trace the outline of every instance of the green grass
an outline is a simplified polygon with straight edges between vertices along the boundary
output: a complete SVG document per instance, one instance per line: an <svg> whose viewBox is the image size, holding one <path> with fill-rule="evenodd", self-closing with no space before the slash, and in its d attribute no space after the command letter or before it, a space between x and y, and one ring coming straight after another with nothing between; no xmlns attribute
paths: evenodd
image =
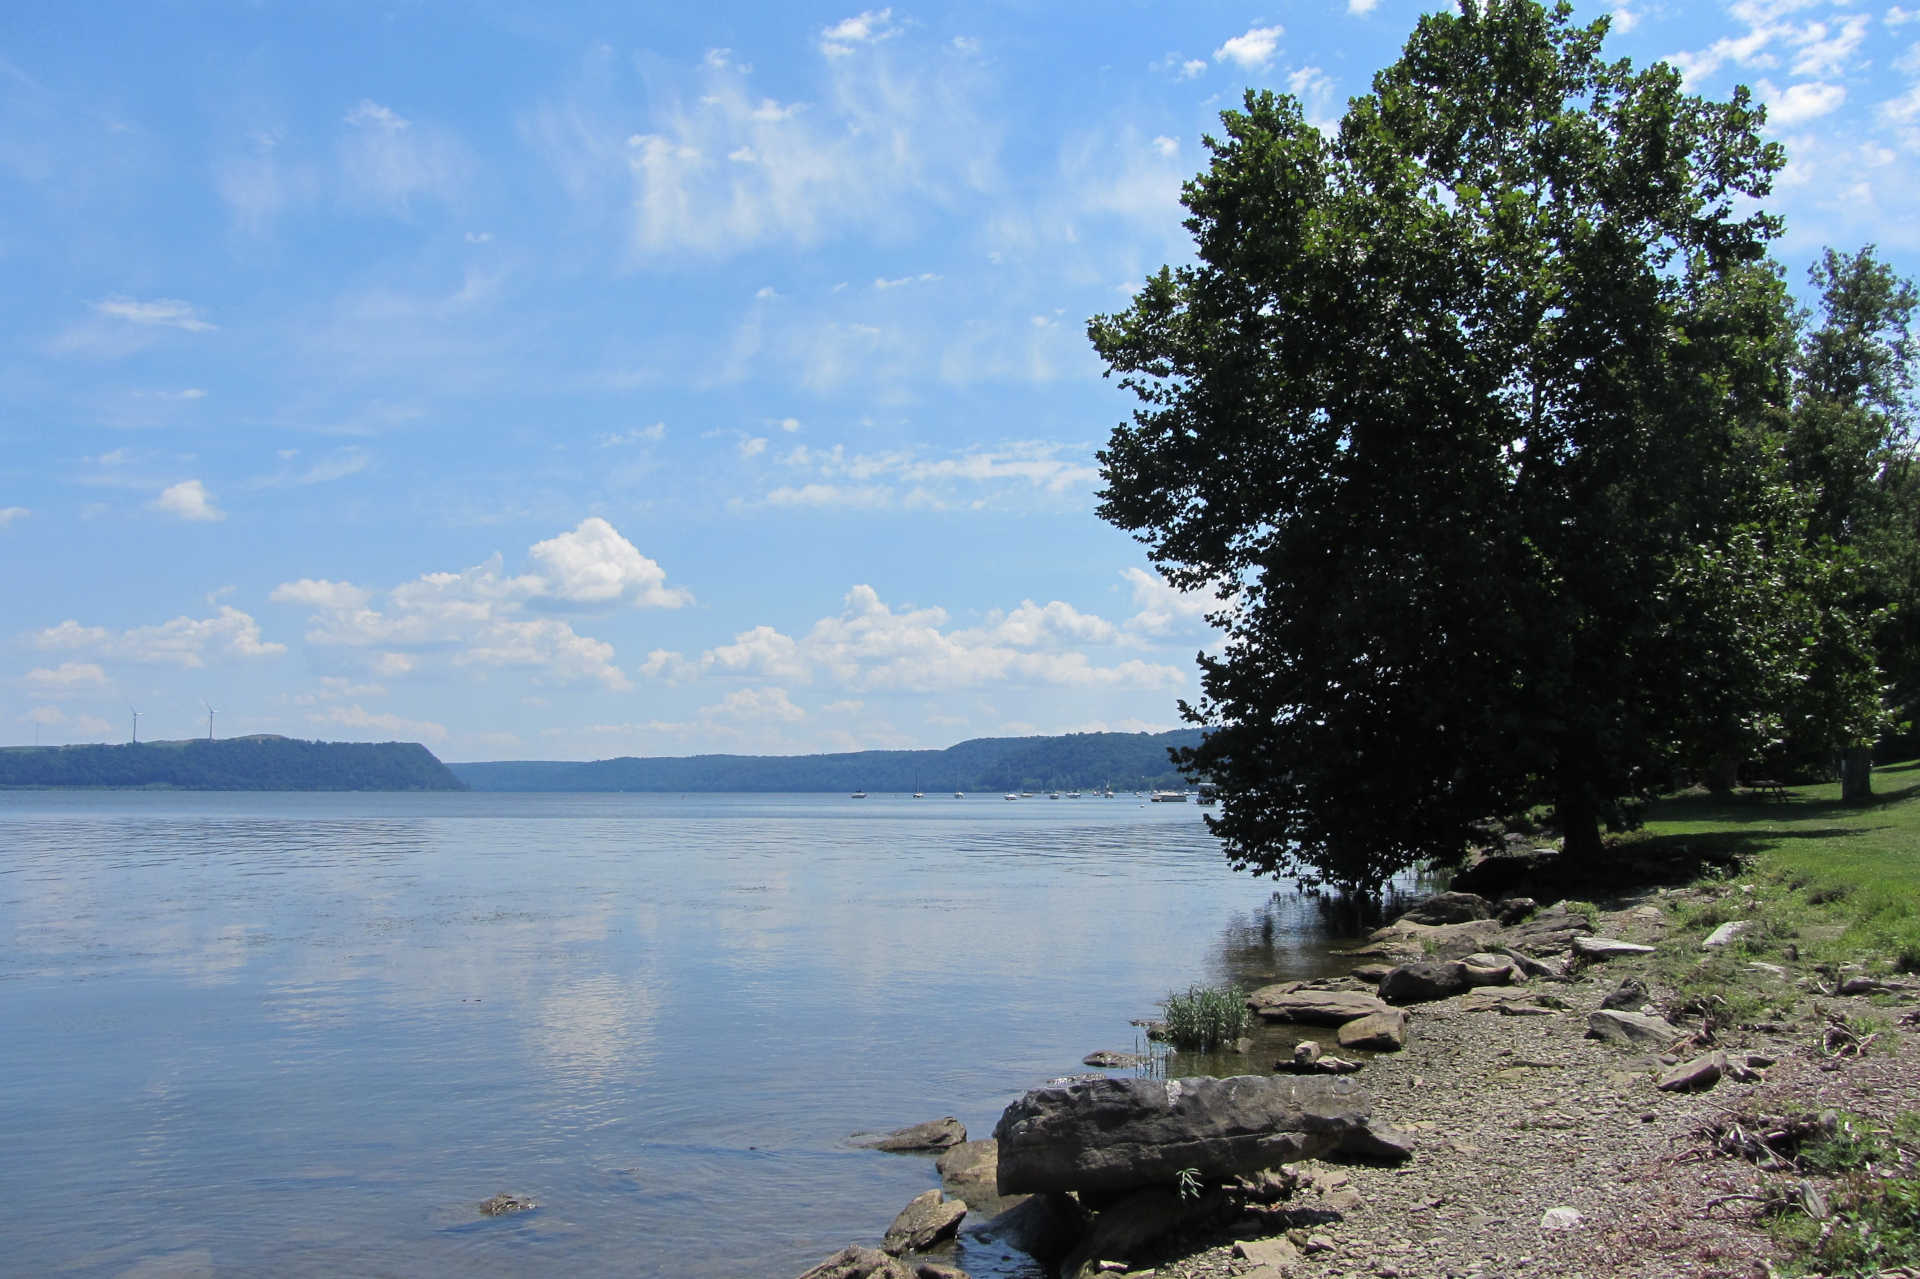
<svg viewBox="0 0 1920 1279"><path fill-rule="evenodd" d="M1652 807L1646 829L1633 839L1646 851L1739 859L1741 883L1754 886L1750 895L1731 886L1720 899L1681 913L1682 929L1703 934L1728 919L1753 918L1759 926L1731 950L1748 959L1778 956L1791 944L1810 962L1865 962L1881 970L1920 972L1920 797L1920 779L1913 763L1876 770L1876 796L1869 805L1841 805L1837 782L1796 788L1785 802L1718 801L1705 797L1671 798Z"/></svg>
<svg viewBox="0 0 1920 1279"><path fill-rule="evenodd" d="M1245 1034L1251 1023L1252 1014L1246 1005L1246 993L1237 986L1215 987L1194 986L1183 995L1170 993L1165 1003L1166 1040L1179 1047L1203 1051L1233 1042Z"/></svg>

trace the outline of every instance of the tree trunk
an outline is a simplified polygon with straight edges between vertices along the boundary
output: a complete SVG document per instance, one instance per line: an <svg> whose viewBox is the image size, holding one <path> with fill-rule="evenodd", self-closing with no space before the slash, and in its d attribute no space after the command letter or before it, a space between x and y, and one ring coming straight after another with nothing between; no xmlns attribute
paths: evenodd
<svg viewBox="0 0 1920 1279"><path fill-rule="evenodd" d="M1739 761L1737 757L1727 754L1715 757L1709 764L1707 772L1707 784L1711 794L1717 798L1725 799L1733 795L1737 786Z"/></svg>
<svg viewBox="0 0 1920 1279"><path fill-rule="evenodd" d="M1848 748L1843 757L1841 798L1843 803L1855 804L1868 802L1872 796L1872 748L1868 746L1854 746Z"/></svg>
<svg viewBox="0 0 1920 1279"><path fill-rule="evenodd" d="M1582 777L1562 780L1556 815L1562 834L1562 857L1569 865L1587 869L1598 866L1602 851L1598 807Z"/></svg>

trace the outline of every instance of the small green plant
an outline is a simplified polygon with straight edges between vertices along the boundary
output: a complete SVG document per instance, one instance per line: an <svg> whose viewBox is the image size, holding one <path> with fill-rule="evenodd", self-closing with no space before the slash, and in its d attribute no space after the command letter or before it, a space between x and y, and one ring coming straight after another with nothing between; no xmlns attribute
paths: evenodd
<svg viewBox="0 0 1920 1279"><path fill-rule="evenodd" d="M1876 1128L1870 1120L1854 1114L1840 1114L1835 1122L1831 1133L1802 1145L1798 1155L1799 1166L1808 1172L1830 1175L1855 1172L1866 1172L1898 1166L1903 1154L1897 1132Z"/></svg>
<svg viewBox="0 0 1920 1279"><path fill-rule="evenodd" d="M1590 924L1594 922L1599 912L1596 904L1592 902L1583 900L1568 900L1560 904L1567 913L1583 916Z"/></svg>
<svg viewBox="0 0 1920 1279"><path fill-rule="evenodd" d="M1246 1004L1245 992L1235 985L1223 987L1192 987L1183 995L1170 992L1165 1005L1166 1039L1180 1048L1205 1051L1230 1043L1242 1036L1250 1025L1251 1013Z"/></svg>
<svg viewBox="0 0 1920 1279"><path fill-rule="evenodd" d="M1194 1167L1180 1169L1176 1174L1176 1185L1179 1197L1183 1201L1198 1199L1203 1188L1198 1169Z"/></svg>
<svg viewBox="0 0 1920 1279"><path fill-rule="evenodd" d="M1920 1178L1885 1179L1856 1175L1849 1178L1837 1202L1831 1229L1823 1229L1811 1248L1812 1258L1824 1272L1832 1276L1869 1276L1920 1263Z"/></svg>

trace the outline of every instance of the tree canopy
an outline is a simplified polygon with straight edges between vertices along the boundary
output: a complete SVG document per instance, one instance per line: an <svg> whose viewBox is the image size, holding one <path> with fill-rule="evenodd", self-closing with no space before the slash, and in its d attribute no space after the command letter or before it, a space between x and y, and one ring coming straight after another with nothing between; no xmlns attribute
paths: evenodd
<svg viewBox="0 0 1920 1279"><path fill-rule="evenodd" d="M1576 26L1568 4L1468 0L1457 13L1423 17L1402 53L1325 139L1288 96L1250 92L1183 193L1196 260L1150 277L1127 310L1089 322L1094 347L1140 404L1102 452L1101 516L1138 536L1172 584L1226 594L1224 650L1202 657L1202 698L1182 711L1210 731L1180 762L1220 785L1225 805L1214 825L1235 864L1369 893L1414 860L1457 858L1485 816L1554 804L1570 851L1591 855L1618 799L1644 791L1678 757L1756 740L1755 709L1791 676L1794 609L1779 557L1797 553L1801 523L1777 445L1788 406L1792 327L1784 286L1764 258L1778 224L1756 206L1783 160L1744 89L1722 103L1685 94L1675 70L1603 60L1604 21Z"/></svg>

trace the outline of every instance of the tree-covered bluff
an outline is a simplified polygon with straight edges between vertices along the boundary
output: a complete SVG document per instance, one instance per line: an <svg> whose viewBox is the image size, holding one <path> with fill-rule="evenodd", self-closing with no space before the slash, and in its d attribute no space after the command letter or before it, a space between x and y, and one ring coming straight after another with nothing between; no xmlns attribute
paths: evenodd
<svg viewBox="0 0 1920 1279"><path fill-rule="evenodd" d="M1198 745L1201 731L1189 729L1156 734L1092 733L1047 737L972 739L942 750L869 751L801 756L706 755L664 758L627 757L582 763L539 761L455 763L448 767L473 790L490 791L783 792L944 792L1114 788L1128 790L1183 786L1185 782L1169 760L1168 749Z"/></svg>
<svg viewBox="0 0 1920 1279"><path fill-rule="evenodd" d="M0 748L0 788L159 788L200 790L379 791L465 790L466 786L424 746L415 742L362 743L305 741L271 734L232 739Z"/></svg>

